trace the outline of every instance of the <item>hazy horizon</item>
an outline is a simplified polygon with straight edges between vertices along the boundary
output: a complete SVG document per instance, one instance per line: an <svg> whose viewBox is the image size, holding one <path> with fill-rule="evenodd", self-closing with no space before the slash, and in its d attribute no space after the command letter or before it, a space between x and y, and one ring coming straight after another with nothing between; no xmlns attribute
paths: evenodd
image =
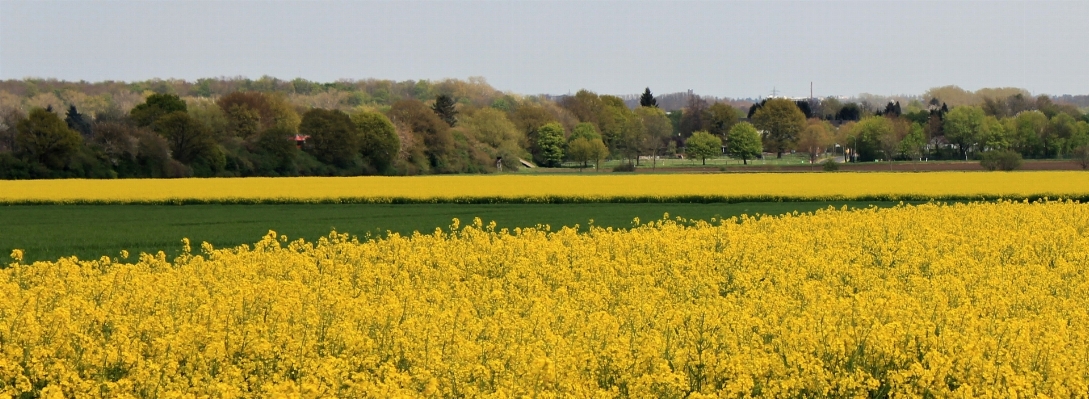
<svg viewBox="0 0 1089 399"><path fill-rule="evenodd" d="M774 89L784 96L808 96L811 81L815 96L918 95L933 87L953 85L972 91L986 87L1019 87L1038 95L1089 94L1089 72L1074 40L1089 37L1089 26L1079 20L1089 13L1089 2L966 2L880 1L860 2L536 2L369 2L156 1L70 2L0 0L0 79L49 78L78 81L217 78L239 76L255 79L265 75L287 80L298 77L323 83L344 79L435 80L481 76L499 90L525 94L565 94L584 89L610 94L635 94L649 86L656 94L693 90L698 94L734 98L765 98Z"/></svg>

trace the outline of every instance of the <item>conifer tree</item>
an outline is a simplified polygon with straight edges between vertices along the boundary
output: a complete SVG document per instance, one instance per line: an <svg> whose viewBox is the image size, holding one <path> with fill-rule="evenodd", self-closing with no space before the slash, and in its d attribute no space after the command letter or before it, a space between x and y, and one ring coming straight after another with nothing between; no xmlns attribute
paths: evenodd
<svg viewBox="0 0 1089 399"><path fill-rule="evenodd" d="M455 108L455 102L451 96L443 94L436 97L436 101L432 108L433 111L444 121L453 128L457 122L456 116L458 112Z"/></svg>
<svg viewBox="0 0 1089 399"><path fill-rule="evenodd" d="M652 107L656 108L658 107L656 98L653 95L648 86L640 98L640 106L645 107Z"/></svg>

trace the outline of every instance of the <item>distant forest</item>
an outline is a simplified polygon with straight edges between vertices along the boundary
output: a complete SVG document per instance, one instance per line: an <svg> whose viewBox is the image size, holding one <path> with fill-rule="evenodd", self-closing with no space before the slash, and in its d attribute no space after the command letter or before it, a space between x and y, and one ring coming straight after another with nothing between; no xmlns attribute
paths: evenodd
<svg viewBox="0 0 1089 399"><path fill-rule="evenodd" d="M265 77L127 82L72 82L36 79L0 81L0 178L112 178L214 176L399 175L446 173L487 173L516 170L528 164L555 167L565 164L589 167L607 159L623 159L632 167L659 156L731 156L744 159L798 150L816 156L836 148L848 149L857 159L972 158L989 151L1008 151L1034 158L1074 157L1089 144L1089 126L1084 112L1089 96L1033 97L1022 89L987 89L971 92L952 86L936 88L916 97L884 97L864 94L851 98L737 100L702 96L689 92L655 95L646 87L641 95L601 95L584 90L569 96L522 95L496 90L481 78L413 81L365 80L326 83Z"/></svg>

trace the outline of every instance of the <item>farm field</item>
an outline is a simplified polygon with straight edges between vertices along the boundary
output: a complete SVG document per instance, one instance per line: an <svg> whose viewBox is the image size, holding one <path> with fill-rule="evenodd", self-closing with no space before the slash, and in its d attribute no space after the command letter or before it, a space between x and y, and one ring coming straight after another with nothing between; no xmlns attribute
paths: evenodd
<svg viewBox="0 0 1089 399"><path fill-rule="evenodd" d="M116 180L50 180L0 181L0 203L361 203L531 203L554 202L730 202L828 200L901 200L1064 197L1069 198L1089 198L1089 173L1068 171L1039 171L1031 172L837 173L765 173L561 175L472 175L401 177L331 177Z"/></svg>
<svg viewBox="0 0 1089 399"><path fill-rule="evenodd" d="M693 223L656 222L628 229L502 231L481 222L462 220L441 232L360 242L334 235L313 242L293 241L272 232L254 246L218 249L193 245L176 260L151 256L28 264L15 251L14 262L0 272L0 395L55 397L191 396L234 397L674 397L1083 397L1089 390L1089 286L1089 206L1071 202L1002 202L894 207Z"/></svg>
<svg viewBox="0 0 1089 399"><path fill-rule="evenodd" d="M6 256L13 249L24 249L26 260L55 260L60 257L74 255L84 259L94 259L104 255L114 256L124 249L132 253L164 251L171 259L181 250L181 238L188 238L195 243L207 241L218 247L230 247L253 242L272 229L293 238L318 239L333 230L362 237L367 235L384 236L389 231L409 236L413 231L432 232L437 227L447 228L453 219L495 221L500 228L531 227L538 224L551 225L555 231L564 226L579 225L584 232L590 221L601 227L631 228L634 217L646 221L660 219L664 213L691 219L707 220L716 217L812 211L829 207L864 208L870 206L890 207L897 202L764 202L699 204L683 203L498 204L270 204L236 205L20 205L0 206L0 256Z"/></svg>

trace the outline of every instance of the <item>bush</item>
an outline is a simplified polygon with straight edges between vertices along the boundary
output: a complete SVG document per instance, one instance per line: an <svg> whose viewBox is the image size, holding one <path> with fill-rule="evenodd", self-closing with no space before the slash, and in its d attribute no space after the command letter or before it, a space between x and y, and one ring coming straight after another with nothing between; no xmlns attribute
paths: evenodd
<svg viewBox="0 0 1089 399"><path fill-rule="evenodd" d="M998 151L992 151L984 152L981 157L981 164L984 169L991 171L997 170L1008 171L1019 169L1022 163L1022 158L1020 154L1016 152L1007 150L1000 150Z"/></svg>
<svg viewBox="0 0 1089 399"><path fill-rule="evenodd" d="M634 172L636 168L634 164L632 163L621 163L621 164L614 167L612 171L615 172Z"/></svg>
<svg viewBox="0 0 1089 399"><path fill-rule="evenodd" d="M822 166L823 170L827 172L838 171L840 167L838 163L833 159L829 159L822 162Z"/></svg>

